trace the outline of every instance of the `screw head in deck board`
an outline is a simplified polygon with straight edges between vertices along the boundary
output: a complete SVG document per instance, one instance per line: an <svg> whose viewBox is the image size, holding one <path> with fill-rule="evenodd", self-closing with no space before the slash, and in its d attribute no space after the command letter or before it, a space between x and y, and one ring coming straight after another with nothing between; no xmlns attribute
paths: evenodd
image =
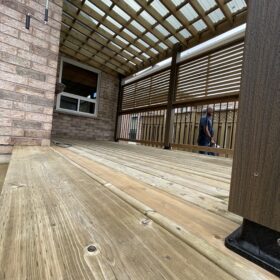
<svg viewBox="0 0 280 280"><path fill-rule="evenodd" d="M86 246L85 250L84 248L85 254L90 255L95 255L99 254L100 251L97 245L95 244L91 244L87 246Z"/></svg>

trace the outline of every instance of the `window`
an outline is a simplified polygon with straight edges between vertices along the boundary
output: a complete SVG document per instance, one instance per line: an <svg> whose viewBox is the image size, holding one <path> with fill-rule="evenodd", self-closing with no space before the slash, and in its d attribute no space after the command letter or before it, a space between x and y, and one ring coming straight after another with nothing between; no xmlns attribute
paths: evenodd
<svg viewBox="0 0 280 280"><path fill-rule="evenodd" d="M64 91L58 94L57 98L56 109L60 111L66 112L79 115L92 116L97 116L97 108L98 88L100 71L93 68L67 58L62 58L61 62L60 71L59 81L65 85Z"/></svg>

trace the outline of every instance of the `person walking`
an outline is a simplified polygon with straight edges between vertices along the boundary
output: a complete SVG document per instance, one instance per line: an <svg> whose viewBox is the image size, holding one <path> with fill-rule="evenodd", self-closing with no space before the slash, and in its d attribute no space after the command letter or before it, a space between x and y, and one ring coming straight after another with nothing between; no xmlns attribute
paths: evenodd
<svg viewBox="0 0 280 280"><path fill-rule="evenodd" d="M198 146L206 146L208 147L216 145L215 144L214 138L214 133L212 121L213 109L212 107L208 107L205 115L201 117L199 127ZM214 155L214 153L208 152L208 153L204 151L199 151L200 154L203 154Z"/></svg>

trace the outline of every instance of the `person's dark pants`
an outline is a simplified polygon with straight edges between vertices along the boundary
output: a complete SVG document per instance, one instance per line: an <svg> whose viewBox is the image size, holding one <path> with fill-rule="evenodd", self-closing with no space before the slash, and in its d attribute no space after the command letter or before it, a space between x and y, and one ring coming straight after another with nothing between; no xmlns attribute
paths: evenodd
<svg viewBox="0 0 280 280"><path fill-rule="evenodd" d="M208 155L215 156L215 154L213 152L199 151L199 154L203 154ZM200 143L197 145L201 146L210 147L210 141L209 143L205 142L204 143Z"/></svg>

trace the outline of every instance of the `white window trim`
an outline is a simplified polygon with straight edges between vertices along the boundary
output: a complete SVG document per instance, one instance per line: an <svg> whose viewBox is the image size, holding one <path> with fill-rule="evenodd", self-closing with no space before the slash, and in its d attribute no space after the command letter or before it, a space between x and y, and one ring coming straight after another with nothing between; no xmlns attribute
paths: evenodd
<svg viewBox="0 0 280 280"><path fill-rule="evenodd" d="M90 117L97 117L98 113L99 95L100 89L101 71L95 68L65 57L61 57L59 76L59 82L61 83L62 80L63 64L65 62L84 69L92 72L98 75L96 94L96 99L91 99L66 92L62 92L57 95L56 106L56 111L65 113L75 115ZM77 99L78 101L78 106L77 111L70 110L66 109L60 107L61 96L65 96ZM95 112L94 114L82 112L79 112L80 102L80 100L84 100L88 102L95 103Z"/></svg>

